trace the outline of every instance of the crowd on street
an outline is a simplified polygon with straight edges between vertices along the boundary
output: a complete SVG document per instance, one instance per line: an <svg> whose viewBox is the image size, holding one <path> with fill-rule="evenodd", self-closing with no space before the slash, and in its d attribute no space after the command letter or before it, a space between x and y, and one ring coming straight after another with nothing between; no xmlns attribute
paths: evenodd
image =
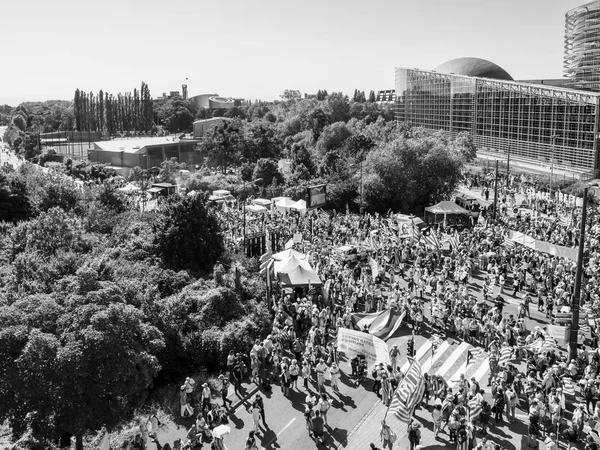
<svg viewBox="0 0 600 450"><path fill-rule="evenodd" d="M287 398L292 391L302 394L307 433L318 443L322 442L331 426L327 415L339 393L340 378L347 375L353 383L366 385L388 407L405 374L399 364L402 351L395 346L390 349L390 364L367 365L362 357L347 359L337 353L335 341L339 327L357 328L352 316L391 309L402 313L404 325L416 334L434 335L470 344L489 359L489 375L483 383L463 373L459 380L450 380L432 373L425 374L425 392L417 410L430 416L436 440L443 435L460 450L501 450L490 439L497 429L520 420L515 412L522 409L527 416L528 442L532 448L542 441L546 449L555 450L558 442L581 443L588 450L597 450L597 434L586 432L600 420L600 356L598 349L599 322L590 321L581 328L587 333L575 359L569 360L547 328L573 306L577 262L546 254L508 240L509 231L518 231L534 238L569 247L579 245L581 208L573 202L539 198L530 184L515 176L499 193L497 214L483 212L473 228L458 230L446 221L421 228L395 220L395 215L336 213L303 214L274 212L246 218L240 208L217 208L229 244L241 248L241 224L244 219L246 233L264 232L277 235L282 244L300 233L303 239L292 248L305 252L322 281L322 288L291 289L281 285L274 286L269 301L273 316L272 330L264 340L256 340L245 354L233 352L227 356L227 371L219 377L219 401L208 386L196 387L191 379L181 385L181 416L193 415L197 418L181 448L200 448L203 439L217 449L226 448L222 438L213 434L215 428L227 423L229 402L226 394L231 383L240 397L241 380L250 379L266 393L277 386ZM600 304L600 208L589 204L581 294L581 309L591 317ZM260 393L251 399L248 410L253 419L246 443L246 449L258 449L268 418ZM371 448L397 448L398 427L388 420L381 423L380 442L371 443ZM366 259L350 262L340 258L335 249L350 243L366 250ZM419 448L422 425L415 419L408 426L406 447ZM482 197L491 186L489 178L473 175L464 180L467 187L481 190ZM503 311L509 300L518 303L516 316ZM515 207L516 197L524 197L527 208ZM538 323L530 319L533 308L541 313Z"/></svg>

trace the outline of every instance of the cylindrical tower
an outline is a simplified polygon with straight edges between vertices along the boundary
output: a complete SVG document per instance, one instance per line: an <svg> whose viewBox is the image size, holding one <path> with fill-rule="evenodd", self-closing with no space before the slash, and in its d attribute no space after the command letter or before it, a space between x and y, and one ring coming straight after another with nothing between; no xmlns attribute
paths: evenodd
<svg viewBox="0 0 600 450"><path fill-rule="evenodd" d="M600 1L593 1L572 9L566 14L565 37L564 72L565 76L571 79L570 87L581 89L600 91Z"/></svg>

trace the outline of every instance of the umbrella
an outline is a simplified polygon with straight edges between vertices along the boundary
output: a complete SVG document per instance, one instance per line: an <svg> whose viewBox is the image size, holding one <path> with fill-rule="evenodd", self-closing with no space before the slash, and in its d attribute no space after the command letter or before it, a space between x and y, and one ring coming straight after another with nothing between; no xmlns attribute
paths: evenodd
<svg viewBox="0 0 600 450"><path fill-rule="evenodd" d="M219 425L212 430L213 437L217 438L221 438L225 435L229 435L231 430L230 426L226 425Z"/></svg>

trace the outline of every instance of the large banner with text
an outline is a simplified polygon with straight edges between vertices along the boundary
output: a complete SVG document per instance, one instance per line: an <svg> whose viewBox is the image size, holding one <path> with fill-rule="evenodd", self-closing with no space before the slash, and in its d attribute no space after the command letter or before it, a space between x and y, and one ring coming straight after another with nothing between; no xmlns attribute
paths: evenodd
<svg viewBox="0 0 600 450"><path fill-rule="evenodd" d="M338 330L337 347L338 351L343 352L347 357L352 358L359 354L363 354L366 358L368 365L371 366L377 362L381 362L385 365L390 364L389 352L387 344L381 339L375 336L362 332L340 327Z"/></svg>

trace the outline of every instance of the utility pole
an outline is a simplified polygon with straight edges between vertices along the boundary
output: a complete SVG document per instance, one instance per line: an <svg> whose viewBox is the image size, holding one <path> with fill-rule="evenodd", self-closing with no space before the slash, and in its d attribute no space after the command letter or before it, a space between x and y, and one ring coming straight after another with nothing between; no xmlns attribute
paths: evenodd
<svg viewBox="0 0 600 450"><path fill-rule="evenodd" d="M587 215L587 203L588 187L585 187L583 193L583 201L580 232L578 254L574 292L572 310L571 324L569 344L569 361L577 358L577 346L579 326L579 315L582 273L584 249L585 231Z"/></svg>
<svg viewBox="0 0 600 450"><path fill-rule="evenodd" d="M506 173L507 179L506 186L508 190L510 188L509 183L509 174L510 156L510 147L508 147L507 160L507 164Z"/></svg>
<svg viewBox="0 0 600 450"><path fill-rule="evenodd" d="M496 161L495 182L494 189L493 218L494 222L496 220L497 208L498 187L499 168L498 161L497 159Z"/></svg>
<svg viewBox="0 0 600 450"><path fill-rule="evenodd" d="M553 184L554 166L555 146L556 139L556 135L552 135L552 140L551 161L551 170L550 191L550 198L552 201L553 189Z"/></svg>

